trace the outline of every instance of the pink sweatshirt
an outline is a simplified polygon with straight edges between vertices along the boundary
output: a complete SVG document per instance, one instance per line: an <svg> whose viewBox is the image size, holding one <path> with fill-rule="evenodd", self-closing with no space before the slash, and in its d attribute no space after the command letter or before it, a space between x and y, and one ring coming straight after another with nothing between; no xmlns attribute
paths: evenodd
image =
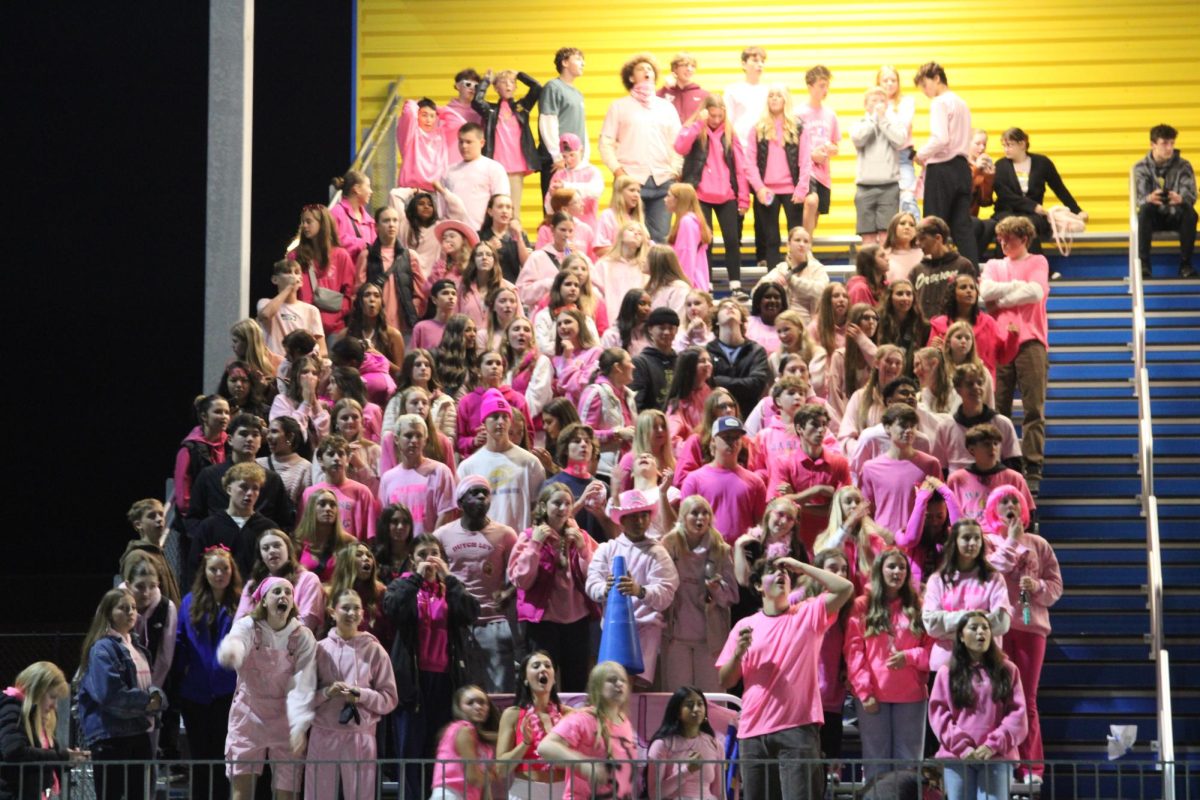
<svg viewBox="0 0 1200 800"><path fill-rule="evenodd" d="M805 102L800 108L797 115L804 124L803 137L806 141L810 152L827 143L838 144L840 139L840 132L836 112L825 106L816 107ZM827 188L831 186L830 158L822 163L812 163L812 178Z"/></svg>
<svg viewBox="0 0 1200 800"><path fill-rule="evenodd" d="M360 541L374 539L376 534L375 525L378 506L375 496L366 486L346 477L340 485L334 485L324 480L304 490L297 512L297 519L302 518L304 510L310 496L315 492L322 489L328 489L334 493L337 498L345 530Z"/></svg>
<svg viewBox="0 0 1200 800"><path fill-rule="evenodd" d="M915 450L909 459L895 459L885 453L867 462L863 467L860 479L860 488L866 501L873 503L875 510L874 517L877 523L892 532L906 529L912 511L916 490L926 477L941 478L942 470L939 461L927 454Z"/></svg>
<svg viewBox="0 0 1200 800"><path fill-rule="evenodd" d="M518 538L509 557L507 572L510 581L517 589L517 606L518 618L523 621L565 623L576 622L589 614L592 608L586 593L585 585L591 559L597 547L596 543L586 532L580 531L583 547L569 549L567 566L560 563L561 535L554 531L540 544L532 540L532 529L526 529Z"/></svg>
<svg viewBox="0 0 1200 800"><path fill-rule="evenodd" d="M749 205L749 189L745 153L741 142L736 136L732 137L731 146L734 159L735 174L731 178L724 151L724 128L713 129L698 120L681 129L675 141L675 152L685 156L690 152L702 132L707 138L706 158L696 190L697 196L702 202L717 205L733 200L737 201L739 209L747 209ZM733 189L733 180L737 185L737 194Z"/></svg>
<svg viewBox="0 0 1200 800"><path fill-rule="evenodd" d="M320 311L323 327L327 337L345 328L344 316L350 311L351 298L357 287L357 271L354 261L343 247L333 247L329 253L329 265L314 265L313 270L316 274L318 286L342 293L342 304L338 311ZM299 300L314 305L314 291L308 269L302 269L302 284L298 293ZM296 252L292 250L287 257L291 260L295 260Z"/></svg>
<svg viewBox="0 0 1200 800"><path fill-rule="evenodd" d="M192 477L190 471L192 455L187 446L181 446L177 453L174 470L174 501L177 514L186 514L190 506ZM214 441L205 439L203 429L197 425L184 439L184 443L191 441L199 443L206 448L213 464L224 463L226 456L226 441L229 435L223 430Z"/></svg>
<svg viewBox="0 0 1200 800"><path fill-rule="evenodd" d="M965 102L952 91L947 90L933 98L930 105L930 129L929 140L916 152L916 158L927 164L933 164L945 162L959 156L968 158L972 134L970 110Z"/></svg>
<svg viewBox="0 0 1200 800"><path fill-rule="evenodd" d="M598 346L576 351L570 358L560 355L554 356L551 361L555 374L559 391L577 406L585 387L590 383L602 351Z"/></svg>
<svg viewBox="0 0 1200 800"><path fill-rule="evenodd" d="M1047 308L1049 268L1047 259L1041 255L1029 255L1015 262L1009 259L989 260L984 264L980 285L980 297L994 315L999 326L1004 331L1010 323L1017 324L1019 343L1036 340L1048 349L1048 327Z"/></svg>
<svg viewBox="0 0 1200 800"><path fill-rule="evenodd" d="M474 439L477 429L484 424L480 414L484 395L490 387L480 386L465 395L458 402L456 450L464 460L483 445L475 445ZM524 396L505 383L497 388L511 406L520 412L524 418L527 431L533 431L533 425Z"/></svg>
<svg viewBox="0 0 1200 800"><path fill-rule="evenodd" d="M433 184L445 175L449 164L446 140L438 127L428 133L421 130L417 121L418 108L416 100L406 100L397 123L396 135L397 144L402 160L396 186L420 189L429 192L434 191ZM444 117L439 108L439 117Z"/></svg>
<svg viewBox="0 0 1200 800"><path fill-rule="evenodd" d="M723 770L721 764L725 756L724 749L714 736L701 732L695 739L688 739L681 736L671 736L664 739L656 739L650 744L647 755L652 766L647 776L649 783L648 789L651 800L724 800ZM697 771L690 770L686 763L663 763L665 762L687 762L695 752L705 763Z"/></svg>
<svg viewBox="0 0 1200 800"><path fill-rule="evenodd" d="M1020 331L1009 332L1006 325L1002 328L993 316L981 310L977 315L973 330L977 354L991 375L993 387L996 380L996 367L1000 364L1006 364L1014 358L1020 342ZM951 322L946 315L937 315L930 320L930 343L935 338L944 338Z"/></svg>
<svg viewBox="0 0 1200 800"><path fill-rule="evenodd" d="M604 182L601 172L592 164L581 164L575 169L561 169L553 173L550 182L561 181L562 188L573 189L583 196L584 210L578 219L584 222L595 231L597 227L597 215L598 199L603 192ZM544 197L544 210L550 214L550 190Z"/></svg>
<svg viewBox="0 0 1200 800"><path fill-rule="evenodd" d="M801 135L798 145L798 180L793 184L784 146L780 143L783 137L782 121L775 120L775 137L768 142L768 153L765 169L760 171L757 158L758 148L758 132L757 127L752 128L749 135L745 161L748 185L756 192L764 188L774 193L788 195L795 202L802 201L807 192L813 167L811 160L809 140L807 136Z"/></svg>
<svg viewBox="0 0 1200 800"><path fill-rule="evenodd" d="M954 495L962 515L982 522L988 497L993 490L1002 485L1010 485L1016 487L1024 497L1027 507L1031 509L1036 507L1024 477L1014 470L1006 468L986 476L974 472L966 468L953 471L947 478L946 485Z"/></svg>
<svg viewBox="0 0 1200 800"><path fill-rule="evenodd" d="M660 628L666 627L664 613L670 608L679 585L678 573L670 557L661 544L648 538L636 543L631 541L623 533L615 539L604 543L595 550L588 568L586 590L590 598L598 604L604 604L608 596L606 581L612 573L612 561L615 556L624 556L626 571L645 591L645 598L629 597L635 621L639 628L645 626Z"/></svg>
<svg viewBox="0 0 1200 800"><path fill-rule="evenodd" d="M457 139L460 128L469 122L481 125L481 117L469 102L463 102L457 97L437 109L439 121L438 129L444 140L449 166L463 162L459 152Z"/></svg>
<svg viewBox="0 0 1200 800"><path fill-rule="evenodd" d="M929 577L923 601L923 622L928 633L937 640L931 654L930 669L939 669L949 662L954 633L959 622L967 611L985 611L991 624L994 642L1001 647L1001 637L1010 627L1012 612L1005 583L1000 574L995 573L985 582L980 581L977 568L964 573L950 572L955 581L948 586L940 571Z"/></svg>
<svg viewBox="0 0 1200 800"><path fill-rule="evenodd" d="M702 241L702 232L699 220L693 212L687 212L679 219L675 239L672 246L678 258L683 274L696 290L709 291L711 286L707 253L709 246Z"/></svg>
<svg viewBox="0 0 1200 800"><path fill-rule="evenodd" d="M914 585L924 585L927 574L932 572L940 562L942 547L939 543L934 549L922 543L927 508L933 493L928 489L918 489L907 529L895 531L894 541L895 545L905 551L909 558ZM938 492L947 505L948 525L952 525L962 516L959 507L953 494L945 483L938 487ZM931 568L925 569L928 564Z"/></svg>
<svg viewBox="0 0 1200 800"><path fill-rule="evenodd" d="M926 699L930 655L934 640L923 631L918 634L912 632L909 618L903 612L901 600L897 598L889 603L891 632L866 636L866 615L869 597L861 596L855 600L847 625L844 649L849 680L856 696L860 701L873 697L879 702L892 703L918 702ZM903 652L905 656L904 666L899 669L889 669L887 662L893 652Z"/></svg>
<svg viewBox="0 0 1200 800"><path fill-rule="evenodd" d="M956 708L951 697L949 666L940 668L935 679L929 707L930 724L941 745L936 754L937 758L963 758L978 746L986 745L994 751L996 760L1014 760L1018 758L1017 745L1024 740L1028 732L1025 698L1019 672L1012 662L1005 660L1004 668L1010 670L1012 685L1011 698L1004 705L997 705L992 698L992 684L987 674L981 666L972 667L972 685L975 691L975 700L973 708Z"/></svg>
<svg viewBox="0 0 1200 800"><path fill-rule="evenodd" d="M373 733L377 721L397 706L397 691L390 657L374 635L368 632L361 632L349 640L342 638L335 628L317 644L316 661L319 689L315 698L314 728L340 733L350 731ZM359 690L356 706L359 712L359 721L341 725L339 718L345 702L326 698L323 689L338 681L347 683Z"/></svg>
<svg viewBox="0 0 1200 800"><path fill-rule="evenodd" d="M998 571L1003 574L1010 604L1013 610L1012 629L1048 636L1051 632L1049 609L1063 594L1063 585L1060 567L1051 545L1037 534L1023 533L1017 541L1010 540L1007 536L988 533L986 537L989 547L988 561ZM1028 575L1036 580L1037 588L1029 594L1030 624L1023 622L1023 606L1020 601L1020 579Z"/></svg>

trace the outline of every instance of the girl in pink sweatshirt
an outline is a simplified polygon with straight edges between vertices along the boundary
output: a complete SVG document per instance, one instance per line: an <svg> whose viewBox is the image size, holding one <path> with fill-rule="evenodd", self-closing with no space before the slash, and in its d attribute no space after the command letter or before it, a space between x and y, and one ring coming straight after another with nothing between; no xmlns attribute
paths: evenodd
<svg viewBox="0 0 1200 800"><path fill-rule="evenodd" d="M895 544L909 555L914 585L923 587L927 578L934 573L940 563L944 547L950 536L950 528L962 516L954 494L947 485L937 478L927 477L918 489L911 514L906 529L895 533Z"/></svg>
<svg viewBox="0 0 1200 800"><path fill-rule="evenodd" d="M670 188L664 202L669 213L673 214L674 220L668 238L678 258L683 273L693 288L708 291L711 287L708 259L708 248L712 240L712 231L704 219L695 188L686 183L676 182Z"/></svg>
<svg viewBox="0 0 1200 800"><path fill-rule="evenodd" d="M930 635L937 639L931 657L931 670L939 669L949 661L956 627L969 612L983 612L989 620L991 633L998 638L1008 631L1012 619L1006 584L985 557L983 533L978 523L970 518L962 518L952 526L950 538L945 546L941 567L927 582L923 604L922 621Z"/></svg>
<svg viewBox="0 0 1200 800"><path fill-rule="evenodd" d="M908 558L902 550L892 547L879 554L871 568L869 592L856 600L847 625L844 648L848 677L854 692L864 759L896 759L915 763L923 757L929 656L933 641L926 633L921 618L921 596L911 581ZM866 764L865 771L866 780L888 771L912 768L912 763L896 764Z"/></svg>
<svg viewBox="0 0 1200 800"><path fill-rule="evenodd" d="M685 685L676 689L667 703L661 725L651 738L648 750L650 766L647 776L649 798L653 800L721 800L724 796L723 766L724 748L717 739L708 718L707 701L700 689Z"/></svg>
<svg viewBox="0 0 1200 800"><path fill-rule="evenodd" d="M341 589L331 600L335 628L317 646L316 659L318 690L315 700L315 714L309 739L305 777L305 800L337 797L339 772L342 796L348 800L374 798L376 791L376 722L397 705L397 690L389 655L372 634L357 630L364 614L362 600L354 589Z"/></svg>
<svg viewBox="0 0 1200 800"><path fill-rule="evenodd" d="M954 629L954 650L949 663L939 669L931 695L929 717L931 726L941 745L935 756L951 760L945 764L945 787L947 800L984 800L1009 796L1012 766L995 761L1014 760L1018 757L1017 745L1025 738L1027 731L1024 695L1018 670L1003 654L994 639L987 614L972 612L963 616Z"/></svg>
<svg viewBox="0 0 1200 800"><path fill-rule="evenodd" d="M1004 651L1020 673L1028 722L1028 736L1019 746L1020 757L1035 762L1028 768L1034 782L1040 782L1044 771L1042 742L1037 704L1037 692L1050 628L1049 609L1063 594L1063 583L1059 565L1051 545L1040 535L1024 532L1029 520L1029 510L1023 494L1014 486L997 487L988 497L983 523L989 545L988 561L1004 578L1014 618L1003 642Z"/></svg>

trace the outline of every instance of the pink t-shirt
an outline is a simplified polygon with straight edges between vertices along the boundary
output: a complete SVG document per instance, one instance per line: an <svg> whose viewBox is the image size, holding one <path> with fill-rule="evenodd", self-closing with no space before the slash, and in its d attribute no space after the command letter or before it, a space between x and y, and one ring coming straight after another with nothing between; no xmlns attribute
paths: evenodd
<svg viewBox="0 0 1200 800"><path fill-rule="evenodd" d="M471 723L465 720L456 720L446 727L439 742L435 756L437 762L433 782L433 788L445 788L468 800L481 800L483 786L471 786L467 784L465 765L455 746L455 741L460 730L473 727ZM494 757L494 747L474 735L477 756L481 759L490 759Z"/></svg>
<svg viewBox="0 0 1200 800"><path fill-rule="evenodd" d="M827 107L814 108L805 102L797 114L804 124L803 134L808 141L810 152L824 144L830 142L836 145L840 139L840 132L836 113ZM826 187L831 187L830 161L828 158L824 163L812 163L811 177Z"/></svg>
<svg viewBox="0 0 1200 800"><path fill-rule="evenodd" d="M609 740L611 744L611 753L606 753L599 732L599 720L585 709L563 718L551 731L563 739L569 748L585 756L600 761L611 759L619 761L632 760L637 757L637 738L628 719L618 723L608 722ZM591 795L587 780L577 771L573 770L562 800L587 800ZM616 789L615 796L627 798L632 796L633 769L631 764L620 764L615 771Z"/></svg>
<svg viewBox="0 0 1200 800"><path fill-rule="evenodd" d="M762 519L766 505L766 488L762 478L739 465L732 470L723 469L712 464L707 464L692 472L682 481L681 492L683 497L699 494L709 500L714 512L713 525L730 544Z"/></svg>
<svg viewBox="0 0 1200 800"><path fill-rule="evenodd" d="M416 348L422 348L433 351L439 347L444 334L445 323L435 319L421 320L414 326L411 347Z"/></svg>
<svg viewBox="0 0 1200 800"><path fill-rule="evenodd" d="M650 784L647 788L651 800L670 800L686 798L690 800L724 800L723 771L719 763L724 759L724 750L719 741L712 735L701 733L694 740L680 736L672 736L655 740L650 744L647 756L652 766L647 776ZM695 772L682 763L656 763L661 762L687 762L694 751L705 763Z"/></svg>
<svg viewBox="0 0 1200 800"><path fill-rule="evenodd" d="M1016 262L1006 258L1001 260L990 260L983 265L981 284L992 282L996 284L1017 283L1035 284L1041 287L1042 297L1040 301L1011 304L1002 298L993 303L991 293L984 294L989 309L1001 330L1006 330L1010 324L1017 324L1020 343L1036 339L1048 348L1047 298L1050 290L1048 282L1049 274L1048 260L1043 256L1030 254Z"/></svg>
<svg viewBox="0 0 1200 800"><path fill-rule="evenodd" d="M409 469L400 464L390 469L381 476L379 490L379 500L381 504L403 503L411 512L413 519L413 536L434 532L438 517L442 514L454 512L457 507L454 496L456 483L455 477L449 468L443 463L426 458L414 469Z"/></svg>
<svg viewBox="0 0 1200 800"><path fill-rule="evenodd" d="M282 356L286 355L282 342L287 335L296 330L305 330L317 338L324 338L324 332L320 312L315 306L298 300L293 303L283 303L276 314L270 318L263 318L262 313L265 306L270 302L270 298L261 298L257 304L257 319L264 333L265 344L272 352Z"/></svg>
<svg viewBox="0 0 1200 800"><path fill-rule="evenodd" d="M517 119L507 102L500 102L494 137L494 148L492 158L496 161L509 173L524 173L529 172L521 145L521 129Z"/></svg>
<svg viewBox="0 0 1200 800"><path fill-rule="evenodd" d="M511 527L490 520L481 531L467 531L460 518L437 529L434 534L441 542L446 552L451 573L462 582L466 590L479 602L481 610L476 623L480 625L504 618L503 612L496 604L494 593L504 588L506 580L506 565L518 537Z"/></svg>
<svg viewBox="0 0 1200 800"><path fill-rule="evenodd" d="M347 533L362 541L375 538L375 526L377 511L376 499L370 490L361 483L348 478L339 485L334 485L325 481L317 483L304 490L297 513L297 518L302 518L305 507L312 494L319 490L328 489L336 495L341 512L343 525Z"/></svg>
<svg viewBox="0 0 1200 800"><path fill-rule="evenodd" d="M826 632L837 617L827 611L824 596L820 595L793 605L783 614L768 616L761 611L735 624L716 663L718 669L732 660L741 629L752 629L752 643L740 661L744 688L738 737L744 739L824 721L818 677L818 665L821 643Z"/></svg>

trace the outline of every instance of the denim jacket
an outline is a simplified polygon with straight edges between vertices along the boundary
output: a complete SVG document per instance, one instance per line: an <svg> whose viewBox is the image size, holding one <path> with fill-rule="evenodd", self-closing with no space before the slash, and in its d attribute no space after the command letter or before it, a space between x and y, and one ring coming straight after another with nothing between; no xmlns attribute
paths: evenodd
<svg viewBox="0 0 1200 800"><path fill-rule="evenodd" d="M135 735L149 730L152 713L146 710L153 693L163 694L159 688L153 686L147 691L139 689L135 664L118 637L107 635L96 641L90 651L87 670L81 677L77 696L78 710L85 746L89 747L101 740ZM133 644L145 653L144 648L135 640Z"/></svg>

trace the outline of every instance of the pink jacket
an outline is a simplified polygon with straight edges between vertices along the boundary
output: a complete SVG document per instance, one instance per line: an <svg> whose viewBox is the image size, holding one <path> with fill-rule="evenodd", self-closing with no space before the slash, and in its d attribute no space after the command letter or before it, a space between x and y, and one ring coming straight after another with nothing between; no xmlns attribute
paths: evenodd
<svg viewBox="0 0 1200 800"><path fill-rule="evenodd" d="M526 530L518 538L509 557L507 571L510 582L517 588L517 614L520 621L571 623L588 616L595 608L586 592L587 571L598 544L585 532L580 530L583 546L579 548L571 547L566 568L561 564L558 557L561 545L560 535L553 531L541 545L532 540L532 530Z"/></svg>
<svg viewBox="0 0 1200 800"><path fill-rule="evenodd" d="M571 358L561 355L556 355L551 359L560 392L577 406L585 387L590 383L602 351L598 346L577 351Z"/></svg>
<svg viewBox="0 0 1200 800"><path fill-rule="evenodd" d="M973 708L956 708L951 698L949 666L938 669L929 705L930 724L941 745L936 754L937 758L963 758L978 746L987 745L994 751L996 760L1014 760L1019 757L1017 747L1026 738L1028 727L1024 694L1019 673L1011 661L1006 660L1003 666L1011 672L1012 687L1011 698L1003 705L997 705L992 698L992 683L982 667L973 667L972 684L975 691L975 702Z"/></svg>
<svg viewBox="0 0 1200 800"><path fill-rule="evenodd" d="M190 507L191 487L193 478L192 469L192 451L187 447L187 442L195 442L206 448L212 464L225 462L227 433L222 431L215 441L204 438L203 429L197 425L184 439L177 453L174 470L174 500L177 515L182 519Z"/></svg>
<svg viewBox="0 0 1200 800"><path fill-rule="evenodd" d="M365 206L360 213L361 219L355 221L349 202L343 198L329 211L337 226L338 241L356 265L360 254L376 241L377 236L375 220Z"/></svg>
<svg viewBox="0 0 1200 800"><path fill-rule="evenodd" d="M372 734L379 719L393 710L397 704L397 692L393 670L389 655L372 633L362 632L348 640L342 638L334 628L317 646L316 661L319 690L316 695L313 727L327 729L339 733L357 730ZM356 703L360 720L343 725L338 720L344 704L340 698L332 701L325 696L324 689L338 680L355 687L360 693Z"/></svg>
<svg viewBox="0 0 1200 800"><path fill-rule="evenodd" d="M903 613L899 597L890 603L891 633L867 636L865 632L868 597L860 596L855 600L847 625L844 649L849 680L856 696L862 701L873 696L878 702L895 703L917 702L926 699L930 656L934 640L924 632L915 635L911 630L909 618ZM893 652L904 652L905 663L902 669L889 669L886 662Z"/></svg>
<svg viewBox="0 0 1200 800"><path fill-rule="evenodd" d="M679 219L675 239L672 246L678 258L683 274L695 289L708 292L711 287L708 259L708 245L702 241L700 223L695 213L687 212Z"/></svg>

